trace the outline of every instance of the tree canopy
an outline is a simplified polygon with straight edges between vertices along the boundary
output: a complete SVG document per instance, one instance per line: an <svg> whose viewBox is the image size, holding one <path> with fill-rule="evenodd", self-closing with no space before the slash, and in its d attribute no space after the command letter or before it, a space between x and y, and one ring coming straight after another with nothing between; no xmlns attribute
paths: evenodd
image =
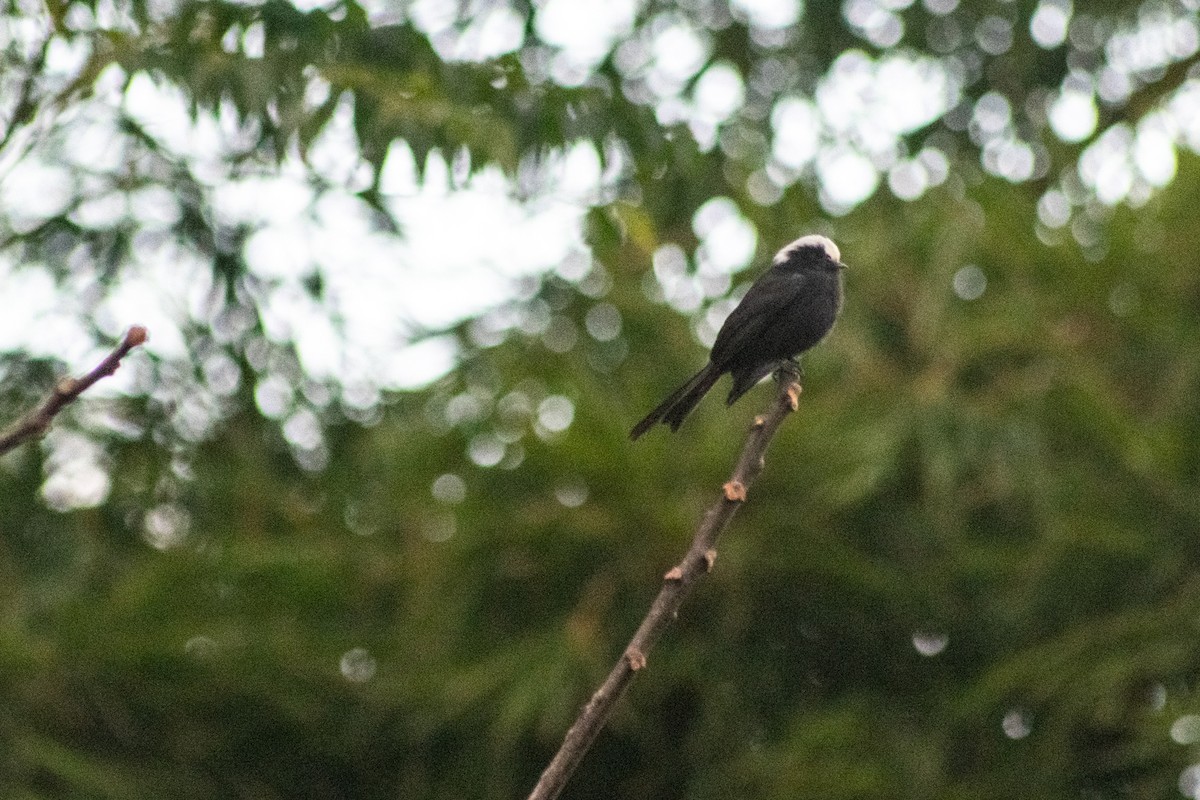
<svg viewBox="0 0 1200 800"><path fill-rule="evenodd" d="M710 397L674 437L661 430L630 444L628 428L702 362L723 317L776 250L806 232L832 236L848 265L846 310L831 336L805 359L805 390L707 579L683 610L563 796L569 798L1200 797L1200 274L1200 17L1194 0L844 0L627 0L611 3L425 0L400 4L8 1L0 30L0 426L33 407L68 369L88 368L131 323L146 323L151 341L58 418L43 440L0 457L0 795L18 797L522 797L533 785L578 709L618 655L729 469L766 388L728 409ZM489 188L542 226L516 236L469 204L436 223L449 266L430 271L415 248L435 201Z"/></svg>

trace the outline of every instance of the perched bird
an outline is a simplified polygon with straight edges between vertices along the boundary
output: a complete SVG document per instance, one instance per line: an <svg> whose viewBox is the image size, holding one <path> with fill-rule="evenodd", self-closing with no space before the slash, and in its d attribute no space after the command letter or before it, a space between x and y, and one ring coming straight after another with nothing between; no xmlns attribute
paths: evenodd
<svg viewBox="0 0 1200 800"><path fill-rule="evenodd" d="M630 439L637 439L660 421L676 431L691 411L724 373L732 374L733 382L726 404L731 405L764 377L783 366L821 341L831 329L842 306L843 298L840 252L831 239L818 235L808 235L795 240L777 253L770 269L755 282L721 327L711 351L709 363L668 397L632 429Z"/></svg>

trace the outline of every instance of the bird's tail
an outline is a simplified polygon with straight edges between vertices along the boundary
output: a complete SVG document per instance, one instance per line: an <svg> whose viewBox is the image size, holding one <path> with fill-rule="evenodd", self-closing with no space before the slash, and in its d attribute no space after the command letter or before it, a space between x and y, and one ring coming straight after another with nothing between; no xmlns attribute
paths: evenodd
<svg viewBox="0 0 1200 800"><path fill-rule="evenodd" d="M634 427L630 434L630 438L635 440L645 433L654 425L660 421L670 426L672 431L677 431L684 419L712 387L723 373L711 362L676 390Z"/></svg>

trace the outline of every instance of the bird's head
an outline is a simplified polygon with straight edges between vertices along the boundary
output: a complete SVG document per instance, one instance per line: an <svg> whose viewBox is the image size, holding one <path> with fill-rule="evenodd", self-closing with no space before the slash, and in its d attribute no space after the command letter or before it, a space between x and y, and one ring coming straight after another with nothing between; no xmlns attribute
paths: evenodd
<svg viewBox="0 0 1200 800"><path fill-rule="evenodd" d="M800 268L810 268L841 269L846 266L840 262L840 251L832 240L822 235L811 234L799 238L781 249L772 260L774 265L790 264Z"/></svg>

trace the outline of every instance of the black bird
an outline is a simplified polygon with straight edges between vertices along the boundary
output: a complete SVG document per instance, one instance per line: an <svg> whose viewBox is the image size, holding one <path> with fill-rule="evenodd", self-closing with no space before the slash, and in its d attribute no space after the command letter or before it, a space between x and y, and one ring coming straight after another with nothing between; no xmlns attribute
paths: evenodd
<svg viewBox="0 0 1200 800"><path fill-rule="evenodd" d="M726 404L731 405L764 377L787 364L822 340L831 329L842 306L843 298L840 252L831 239L818 235L807 235L796 240L778 252L770 269L755 282L721 327L711 351L709 363L673 393L632 429L630 437L635 440L660 421L676 431L691 411L724 373L732 374L733 382Z"/></svg>

